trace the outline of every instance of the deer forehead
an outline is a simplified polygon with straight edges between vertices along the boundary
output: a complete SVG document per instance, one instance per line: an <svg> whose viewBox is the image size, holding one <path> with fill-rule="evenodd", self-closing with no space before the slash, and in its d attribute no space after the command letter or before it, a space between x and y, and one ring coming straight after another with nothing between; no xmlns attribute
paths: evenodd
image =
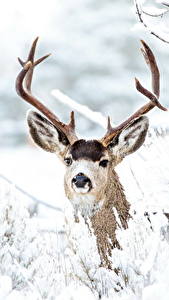
<svg viewBox="0 0 169 300"><path fill-rule="evenodd" d="M100 159L107 156L108 158L108 153L107 148L102 145L102 143L96 140L89 140L87 141L82 139L77 141L70 147L69 152L69 153L74 161L78 161L82 159L83 159L94 162L100 161Z"/></svg>

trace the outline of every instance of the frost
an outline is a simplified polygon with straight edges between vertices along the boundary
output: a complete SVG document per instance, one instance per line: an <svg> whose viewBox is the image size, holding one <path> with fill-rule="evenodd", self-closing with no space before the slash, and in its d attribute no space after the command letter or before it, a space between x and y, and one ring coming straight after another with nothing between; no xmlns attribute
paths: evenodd
<svg viewBox="0 0 169 300"><path fill-rule="evenodd" d="M10 277L6 276L0 276L0 299L3 299L4 298L11 292L12 288L12 281Z"/></svg>

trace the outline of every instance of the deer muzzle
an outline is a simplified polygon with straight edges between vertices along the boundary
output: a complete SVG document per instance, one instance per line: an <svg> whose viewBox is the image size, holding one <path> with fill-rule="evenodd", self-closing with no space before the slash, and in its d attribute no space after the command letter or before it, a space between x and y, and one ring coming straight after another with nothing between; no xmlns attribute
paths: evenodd
<svg viewBox="0 0 169 300"><path fill-rule="evenodd" d="M73 177L72 181L72 185L76 192L80 192L85 193L90 191L92 187L92 185L91 181L87 176L82 173L78 173L77 175Z"/></svg>

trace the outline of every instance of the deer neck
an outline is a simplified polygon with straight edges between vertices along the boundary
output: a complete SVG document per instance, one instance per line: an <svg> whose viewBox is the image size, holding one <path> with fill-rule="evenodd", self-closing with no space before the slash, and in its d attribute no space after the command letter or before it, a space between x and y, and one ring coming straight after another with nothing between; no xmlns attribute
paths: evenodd
<svg viewBox="0 0 169 300"><path fill-rule="evenodd" d="M105 196L104 203L102 208L105 209L109 210L114 213L118 212L117 213L117 214L121 222L121 224L123 228L127 228L127 222L129 215L130 204L129 203L126 198L123 187L115 170L111 169L110 172L111 172L107 186L107 190Z"/></svg>
<svg viewBox="0 0 169 300"><path fill-rule="evenodd" d="M116 247L120 249L121 247L117 239L116 234L116 229L119 227L125 229L128 227L128 221L130 217L129 211L130 205L125 196L123 188L119 180L118 176L114 170L111 170L110 178L107 187L105 191L105 196L104 201L102 206L90 219L94 234L96 237L97 246L101 261L101 266L105 266L107 268L112 268L110 257L112 248Z"/></svg>

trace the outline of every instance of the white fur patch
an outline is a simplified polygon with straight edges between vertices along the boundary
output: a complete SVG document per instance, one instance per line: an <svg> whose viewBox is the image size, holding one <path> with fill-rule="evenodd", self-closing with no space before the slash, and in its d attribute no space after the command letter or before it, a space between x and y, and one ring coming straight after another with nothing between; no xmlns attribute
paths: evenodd
<svg viewBox="0 0 169 300"><path fill-rule="evenodd" d="M74 208L75 212L75 216L78 216L78 212L80 212L82 216L87 217L89 217L93 215L98 210L102 207L103 201L97 202L95 201L95 197L92 195L88 194L82 195L84 194L80 194L78 195L74 195L74 196L71 200L71 202Z"/></svg>
<svg viewBox="0 0 169 300"><path fill-rule="evenodd" d="M79 188L75 186L77 185L73 184L73 188L77 194L84 194L88 193L90 188L88 182L84 188Z"/></svg>

